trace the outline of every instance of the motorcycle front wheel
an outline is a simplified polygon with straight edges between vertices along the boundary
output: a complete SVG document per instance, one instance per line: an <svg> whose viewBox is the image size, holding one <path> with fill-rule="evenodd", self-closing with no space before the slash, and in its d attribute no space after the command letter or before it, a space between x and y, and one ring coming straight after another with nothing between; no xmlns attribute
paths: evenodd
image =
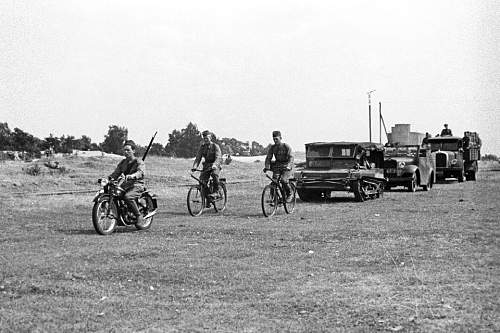
<svg viewBox="0 0 500 333"><path fill-rule="evenodd" d="M93 225L97 233L101 235L108 235L112 233L117 225L117 218L111 206L112 204L109 197L103 197L95 202L92 212L92 217Z"/></svg>

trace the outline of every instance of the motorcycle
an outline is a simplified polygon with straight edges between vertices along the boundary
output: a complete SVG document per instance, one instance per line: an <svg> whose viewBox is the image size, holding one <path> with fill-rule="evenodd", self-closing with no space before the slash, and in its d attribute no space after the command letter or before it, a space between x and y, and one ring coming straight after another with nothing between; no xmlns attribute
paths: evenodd
<svg viewBox="0 0 500 333"><path fill-rule="evenodd" d="M140 230L145 230L150 228L153 221L153 217L157 212L157 201L156 196L145 189L136 201L140 212L143 216L144 222L140 224L136 223L137 218L129 208L123 197L125 191L121 186L125 179L123 173L118 179L114 180L102 179L98 179L101 188L96 194L93 200L94 204L92 212L92 217L93 225L97 233L104 235L108 235L112 233L117 226L129 226L133 225Z"/></svg>

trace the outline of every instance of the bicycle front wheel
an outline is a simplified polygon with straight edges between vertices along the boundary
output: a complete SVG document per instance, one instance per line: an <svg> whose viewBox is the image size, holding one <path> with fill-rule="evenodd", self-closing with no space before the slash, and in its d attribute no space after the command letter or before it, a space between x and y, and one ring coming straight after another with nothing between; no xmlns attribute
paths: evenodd
<svg viewBox="0 0 500 333"><path fill-rule="evenodd" d="M287 214L291 214L294 210L296 202L296 185L291 182L290 181L291 196L290 200L284 200L284 207Z"/></svg>
<svg viewBox="0 0 500 333"><path fill-rule="evenodd" d="M262 192L261 203L262 209L264 216L269 217L275 214L276 211L278 206L278 198L277 189L273 186L269 185L266 185Z"/></svg>
<svg viewBox="0 0 500 333"><path fill-rule="evenodd" d="M213 200L213 204L216 212L222 212L225 210L227 201L227 190L225 184L221 182L219 185L218 192L217 191L216 196Z"/></svg>
<svg viewBox="0 0 500 333"><path fill-rule="evenodd" d="M187 197L187 202L188 210L191 216L200 216L203 211L205 207L205 198L203 192L200 187L201 186L193 186L189 189Z"/></svg>

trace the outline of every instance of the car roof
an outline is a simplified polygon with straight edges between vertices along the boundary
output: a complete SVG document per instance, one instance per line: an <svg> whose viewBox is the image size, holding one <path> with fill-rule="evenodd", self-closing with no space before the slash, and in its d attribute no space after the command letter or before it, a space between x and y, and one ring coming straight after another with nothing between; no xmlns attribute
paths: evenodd
<svg viewBox="0 0 500 333"><path fill-rule="evenodd" d="M343 141L341 142L314 142L305 144L307 148L307 146L348 146L357 145L363 147L361 148L376 150L384 150L384 145L378 143L368 142L347 142Z"/></svg>
<svg viewBox="0 0 500 333"><path fill-rule="evenodd" d="M438 141L455 140L462 140L462 137L452 136L440 136L438 137L433 137L428 139L428 141Z"/></svg>

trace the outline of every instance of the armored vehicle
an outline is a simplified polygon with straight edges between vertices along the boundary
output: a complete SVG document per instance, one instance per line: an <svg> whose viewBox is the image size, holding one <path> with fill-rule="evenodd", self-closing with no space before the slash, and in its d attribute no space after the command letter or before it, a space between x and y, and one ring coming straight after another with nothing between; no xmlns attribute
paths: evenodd
<svg viewBox="0 0 500 333"><path fill-rule="evenodd" d="M405 146L386 147L385 153L384 170L384 174L388 181L385 189L396 186L405 186L410 192L414 192L418 185L422 187L424 191L430 190L435 182L435 163L430 152L425 148L418 145L403 145Z"/></svg>
<svg viewBox="0 0 500 333"><path fill-rule="evenodd" d="M478 160L480 160L480 153L481 141L476 132L465 132L464 137L448 136L429 138L428 141L431 150L435 157L436 167L436 179L455 178L460 182L466 180L476 180L476 174L478 170Z"/></svg>
<svg viewBox="0 0 500 333"><path fill-rule="evenodd" d="M295 176L297 183L297 192L302 201L312 201L330 197L333 191L343 191L352 192L357 201L363 201L370 198L375 198L382 195L386 183L383 166L384 162L384 145L368 142L316 142L306 144L306 161L303 167L297 169Z"/></svg>

